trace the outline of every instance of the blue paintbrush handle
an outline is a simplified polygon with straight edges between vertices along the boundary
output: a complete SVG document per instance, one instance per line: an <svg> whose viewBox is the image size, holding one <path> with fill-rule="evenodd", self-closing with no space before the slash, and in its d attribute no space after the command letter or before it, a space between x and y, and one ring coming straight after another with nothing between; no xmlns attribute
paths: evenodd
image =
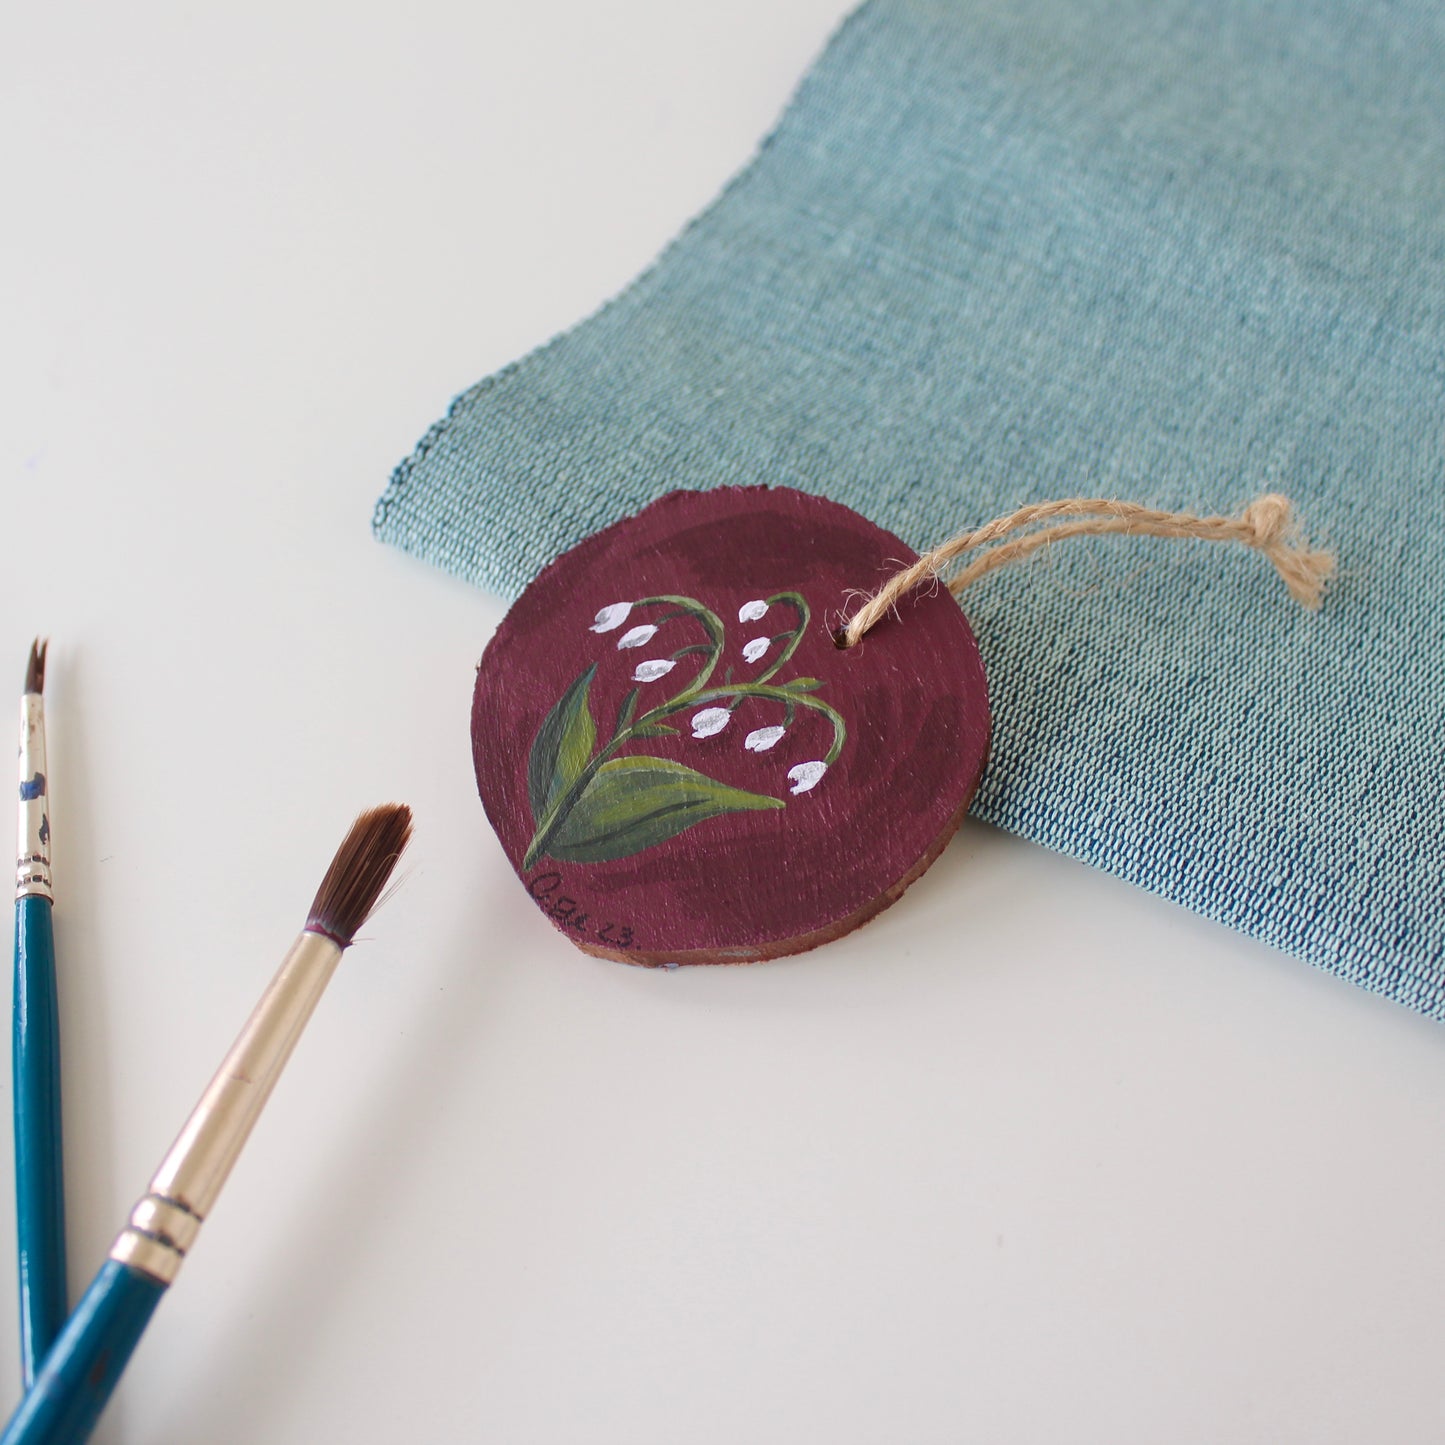
<svg viewBox="0 0 1445 1445"><path fill-rule="evenodd" d="M0 1437L0 1445L78 1445L89 1436L167 1286L141 1271L109 1259L102 1267L49 1353L35 1382Z"/></svg>
<svg viewBox="0 0 1445 1445"><path fill-rule="evenodd" d="M13 1031L13 1087L20 1326L23 1381L29 1389L48 1350L64 1324L68 1311L63 1180L58 1017L50 899L30 894L17 899Z"/></svg>

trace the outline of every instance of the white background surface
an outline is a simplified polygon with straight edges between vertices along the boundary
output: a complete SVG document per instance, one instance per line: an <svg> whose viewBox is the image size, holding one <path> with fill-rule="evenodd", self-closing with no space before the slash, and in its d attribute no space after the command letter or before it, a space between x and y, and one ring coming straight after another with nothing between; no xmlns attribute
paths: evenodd
<svg viewBox="0 0 1445 1445"><path fill-rule="evenodd" d="M903 903L855 936L811 955L754 968L648 973L583 958L529 904L491 836L473 790L467 729L472 670L501 604L371 541L368 513L389 471L458 390L586 313L628 280L748 156L845 7L839 0L482 5L32 6L9 14L1 59L0 651L18 692L30 636L47 631L73 1284L80 1290L298 927L326 861L356 809L393 796L415 805L419 829L405 884L348 958L178 1284L164 1302L98 1434L109 1442L829 1442L1438 1441L1445 1426L1438 1360L1445 1262L1445 1035L1438 1026L1039 848L971 824ZM13 1265L0 1267L0 1358L15 1359ZM0 1169L0 1239L12 1237L8 1145Z"/></svg>

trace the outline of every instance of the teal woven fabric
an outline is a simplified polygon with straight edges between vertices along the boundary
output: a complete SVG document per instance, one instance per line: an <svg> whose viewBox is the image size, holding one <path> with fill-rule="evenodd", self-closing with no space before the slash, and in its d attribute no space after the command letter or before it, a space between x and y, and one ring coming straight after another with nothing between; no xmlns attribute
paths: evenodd
<svg viewBox="0 0 1445 1445"><path fill-rule="evenodd" d="M922 548L1028 500L1097 494L1198 511L1233 511L1265 489L1292 495L1315 541L1338 549L1342 572L1322 613L1303 613L1258 554L1206 544L1107 539L1073 542L980 584L964 600L986 660L996 714L993 755L975 812L1437 1016L1445 1012L1445 766L1445 520L1445 11L1422 0L870 0L839 31L755 161L635 285L590 320L464 394L395 473L375 512L376 535L505 595L577 539L673 488L768 482L831 495Z"/></svg>

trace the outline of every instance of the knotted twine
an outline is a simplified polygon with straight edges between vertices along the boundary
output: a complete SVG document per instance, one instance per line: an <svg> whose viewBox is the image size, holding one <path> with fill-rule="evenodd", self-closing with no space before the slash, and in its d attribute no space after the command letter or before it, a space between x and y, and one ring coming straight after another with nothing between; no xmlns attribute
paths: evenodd
<svg viewBox="0 0 1445 1445"><path fill-rule="evenodd" d="M988 573L1066 538L1084 535L1134 535L1240 543L1263 553L1277 570L1293 598L1310 610L1317 609L1336 562L1332 552L1313 548L1301 537L1289 498L1273 493L1259 497L1239 517L1197 516L1188 512L1171 512L1105 498L1074 498L1027 505L976 529L956 535L899 572L860 606L839 634L839 646L852 647L915 586L942 581L945 570L956 558L1014 532L1023 533L982 553L945 584L955 597ZM1058 517L1076 518L1046 526L1039 525Z"/></svg>

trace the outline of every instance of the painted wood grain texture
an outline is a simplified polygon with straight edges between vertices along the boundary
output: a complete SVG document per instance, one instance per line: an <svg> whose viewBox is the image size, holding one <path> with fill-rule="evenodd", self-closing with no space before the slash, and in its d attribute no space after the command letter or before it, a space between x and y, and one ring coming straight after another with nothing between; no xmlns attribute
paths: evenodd
<svg viewBox="0 0 1445 1445"><path fill-rule="evenodd" d="M986 681L976 642L956 602L943 589L919 589L855 648L840 650L833 639L857 590L871 590L916 553L841 504L785 488L749 487L673 493L572 548L543 570L506 616L478 665L471 737L479 791L488 816L530 896L558 928L588 953L644 965L757 961L807 949L847 933L894 901L936 858L966 813L982 773L990 735Z"/></svg>

